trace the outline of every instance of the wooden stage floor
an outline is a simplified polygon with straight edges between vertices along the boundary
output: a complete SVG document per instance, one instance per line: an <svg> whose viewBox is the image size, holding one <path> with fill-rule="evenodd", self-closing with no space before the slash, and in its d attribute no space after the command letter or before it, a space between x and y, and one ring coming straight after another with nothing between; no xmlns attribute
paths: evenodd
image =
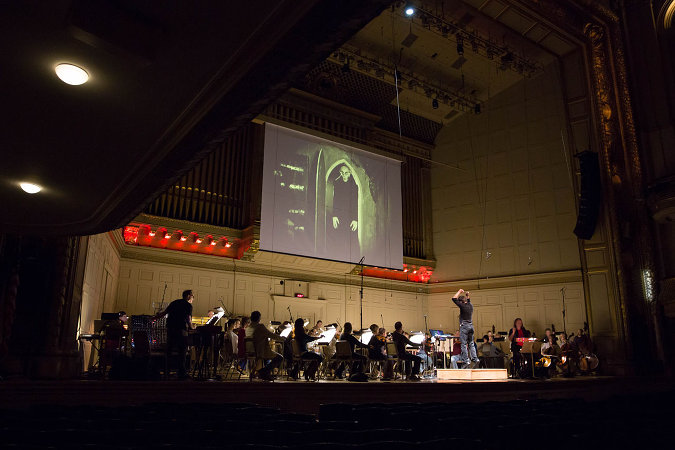
<svg viewBox="0 0 675 450"><path fill-rule="evenodd" d="M656 378L579 377L544 380L453 381L424 380L417 382L392 382L372 381L365 383L342 381L307 382L303 381L276 381L272 383L241 381L107 381L86 380L50 381L6 380L0 383L0 409L20 409L42 404L73 406L78 405L118 406L157 403L252 403L279 408L287 412L317 413L320 405L327 403L359 403L444 402L488 402L524 399L581 398L587 400L599 400L616 395L646 392L664 392L673 390L673 380L669 378Z"/></svg>

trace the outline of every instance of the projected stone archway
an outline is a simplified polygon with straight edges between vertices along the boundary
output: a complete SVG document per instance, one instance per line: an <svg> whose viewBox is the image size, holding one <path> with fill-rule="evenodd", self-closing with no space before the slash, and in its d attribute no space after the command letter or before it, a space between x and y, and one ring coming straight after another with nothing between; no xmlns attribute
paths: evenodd
<svg viewBox="0 0 675 450"><path fill-rule="evenodd" d="M366 191L367 174L354 163L351 158L344 156L344 151L331 148L322 148L318 157L319 161L317 168L328 166L323 174L317 172L317 205L321 205L316 210L318 229L317 238L320 242L317 246L324 255L332 259L351 261L360 259L363 254L363 242L368 230L371 226L368 215L364 211L364 203L366 196L372 203L372 197ZM336 183L344 182L346 187L353 182L354 189L353 198L348 198L350 188L342 189L336 194ZM341 196L342 207L336 205L336 196ZM343 181L342 171L347 173L348 180ZM351 230L352 222L356 222L356 230ZM340 152L342 156L332 154L331 150ZM338 223L333 222L334 218L338 218ZM345 210L345 205L350 211Z"/></svg>

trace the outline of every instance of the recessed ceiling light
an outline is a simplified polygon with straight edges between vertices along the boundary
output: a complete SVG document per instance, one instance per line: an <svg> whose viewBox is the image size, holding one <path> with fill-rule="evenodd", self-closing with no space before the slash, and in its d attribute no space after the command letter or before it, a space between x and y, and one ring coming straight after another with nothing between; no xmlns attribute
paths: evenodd
<svg viewBox="0 0 675 450"><path fill-rule="evenodd" d="M58 77L65 83L72 85L79 85L83 84L88 81L89 77L88 73L82 68L72 64L63 63L56 66L55 71Z"/></svg>
<svg viewBox="0 0 675 450"><path fill-rule="evenodd" d="M26 182L22 182L18 185L20 185L21 189L27 193L32 194L39 193L42 189L42 187L36 184Z"/></svg>

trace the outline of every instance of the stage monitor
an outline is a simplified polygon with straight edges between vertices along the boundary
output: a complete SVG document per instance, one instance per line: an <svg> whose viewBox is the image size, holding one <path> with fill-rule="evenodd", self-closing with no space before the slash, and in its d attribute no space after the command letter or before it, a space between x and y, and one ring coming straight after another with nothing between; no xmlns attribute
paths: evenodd
<svg viewBox="0 0 675 450"><path fill-rule="evenodd" d="M401 269L403 263L400 161L395 160L366 151L267 123L265 127L265 134L261 217L260 248L265 250L352 263L357 263L363 256L365 265Z"/></svg>

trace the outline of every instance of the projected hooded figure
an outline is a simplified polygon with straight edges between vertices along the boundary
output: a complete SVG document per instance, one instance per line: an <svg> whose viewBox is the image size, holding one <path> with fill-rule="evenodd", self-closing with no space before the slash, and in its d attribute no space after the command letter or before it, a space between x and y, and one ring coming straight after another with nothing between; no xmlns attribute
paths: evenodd
<svg viewBox="0 0 675 450"><path fill-rule="evenodd" d="M341 165L339 172L339 177L335 179L334 184L331 221L331 225L334 230L347 230L352 233L356 233L358 228L358 188L347 165Z"/></svg>

